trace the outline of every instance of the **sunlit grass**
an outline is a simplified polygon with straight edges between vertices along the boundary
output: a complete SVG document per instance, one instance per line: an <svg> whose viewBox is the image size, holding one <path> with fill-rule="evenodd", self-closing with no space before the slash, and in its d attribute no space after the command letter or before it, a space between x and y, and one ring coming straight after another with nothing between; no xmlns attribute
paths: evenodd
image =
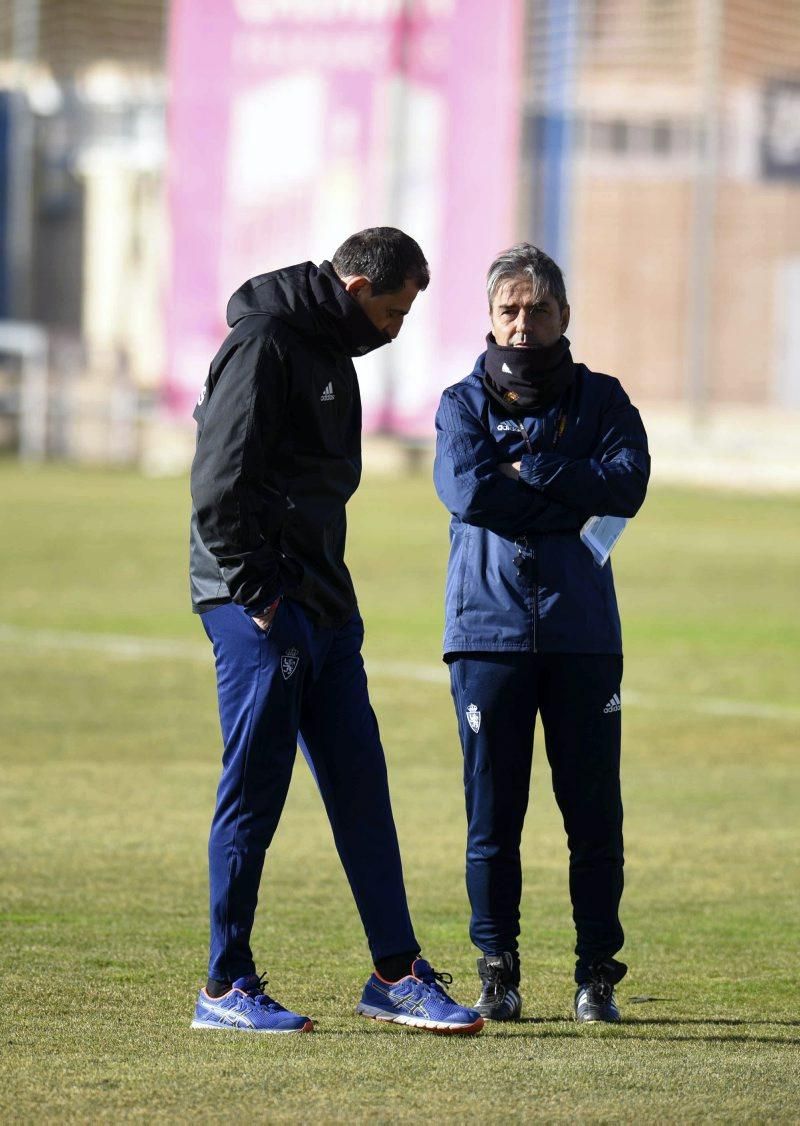
<svg viewBox="0 0 800 1126"><path fill-rule="evenodd" d="M624 762L627 862L623 917L631 972L619 992L626 1023L618 1028L579 1028L570 1021L572 949L564 841L541 746L536 747L532 804L524 837L523 968L526 1021L464 1042L403 1033L357 1019L352 1012L369 967L365 944L315 788L299 759L288 805L265 871L254 945L278 997L316 1019L316 1034L287 1040L194 1034L187 1028L206 948L205 846L219 759L213 675L200 626L187 610L185 483L55 468L27 472L0 463L0 517L6 549L0 563L0 659L2 794L0 891L5 995L0 1112L6 1120L174 1120L581 1121L794 1121L800 1116L798 981L797 685L799 501L657 490L623 537L614 560L626 634L626 690ZM447 684L410 679L393 666L437 668L448 522L426 479L368 478L351 507L350 561L366 622L373 701L381 723L412 908L426 954L455 977L453 993L473 1001L477 985L463 882L464 823L460 757ZM58 646L58 636L77 633L179 639L185 656L128 658ZM702 712L708 697L780 707L771 718Z"/></svg>

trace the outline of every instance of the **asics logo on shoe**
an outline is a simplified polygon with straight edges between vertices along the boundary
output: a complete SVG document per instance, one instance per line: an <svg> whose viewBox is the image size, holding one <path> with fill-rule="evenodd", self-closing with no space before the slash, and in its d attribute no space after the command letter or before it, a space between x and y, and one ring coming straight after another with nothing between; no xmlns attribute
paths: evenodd
<svg viewBox="0 0 800 1126"><path fill-rule="evenodd" d="M404 997L393 996L390 989L386 989L376 982L374 982L373 987L382 994L395 1006L400 1006L407 1010L408 1012L418 1014L429 1019L429 1015L421 999L415 996L411 993Z"/></svg>
<svg viewBox="0 0 800 1126"><path fill-rule="evenodd" d="M408 997L397 1002L410 1013L424 1017L429 1020L430 1014L421 1000Z"/></svg>
<svg viewBox="0 0 800 1126"><path fill-rule="evenodd" d="M325 402L333 401L335 397L332 382L329 382L321 394L320 401Z"/></svg>
<svg viewBox="0 0 800 1126"><path fill-rule="evenodd" d="M254 1026L253 1022L247 1018L243 1013L216 1013L218 1019L224 1024L230 1024L231 1026L253 1028Z"/></svg>
<svg viewBox="0 0 800 1126"><path fill-rule="evenodd" d="M603 710L604 714L608 714L621 711L621 701L618 694L614 693L606 705Z"/></svg>
<svg viewBox="0 0 800 1126"><path fill-rule="evenodd" d="M202 1007L218 1021L222 1024L234 1027L254 1028L254 1023L245 1014L235 1009L229 1009L204 1003Z"/></svg>

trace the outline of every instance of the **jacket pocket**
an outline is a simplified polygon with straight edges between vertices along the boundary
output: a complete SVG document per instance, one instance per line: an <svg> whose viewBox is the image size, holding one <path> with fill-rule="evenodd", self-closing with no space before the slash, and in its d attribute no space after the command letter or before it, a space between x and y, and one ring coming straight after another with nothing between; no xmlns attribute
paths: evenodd
<svg viewBox="0 0 800 1126"><path fill-rule="evenodd" d="M469 562L472 539L470 525L463 524L462 542L458 574L457 587L456 616L459 617L463 614L467 591L467 577L469 570Z"/></svg>
<svg viewBox="0 0 800 1126"><path fill-rule="evenodd" d="M251 615L247 615L249 621L253 629L261 640L271 637L273 633L277 617L278 617L283 606L283 598L281 598L270 623L266 630L261 627L256 623Z"/></svg>

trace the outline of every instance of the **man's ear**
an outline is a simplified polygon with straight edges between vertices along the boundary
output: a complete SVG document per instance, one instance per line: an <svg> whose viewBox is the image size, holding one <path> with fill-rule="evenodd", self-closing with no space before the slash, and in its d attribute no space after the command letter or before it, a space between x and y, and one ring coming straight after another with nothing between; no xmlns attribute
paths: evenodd
<svg viewBox="0 0 800 1126"><path fill-rule="evenodd" d="M341 279L347 292L353 297L358 299L359 295L362 297L369 297L371 294L371 284L368 278L362 275L351 275Z"/></svg>
<svg viewBox="0 0 800 1126"><path fill-rule="evenodd" d="M570 308L567 304L561 311L561 330L562 334L565 333L570 321Z"/></svg>

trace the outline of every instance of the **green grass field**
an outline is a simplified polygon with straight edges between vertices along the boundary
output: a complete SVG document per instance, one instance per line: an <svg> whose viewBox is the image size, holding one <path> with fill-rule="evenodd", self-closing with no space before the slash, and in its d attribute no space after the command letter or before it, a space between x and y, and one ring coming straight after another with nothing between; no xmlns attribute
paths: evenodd
<svg viewBox="0 0 800 1126"><path fill-rule="evenodd" d="M276 996L317 1020L316 1034L289 1039L191 1033L188 1025L206 957L205 850L219 755L212 667L199 623L186 610L186 482L62 468L23 471L0 462L0 742L2 749L0 898L4 997L0 1121L299 1121L800 1122L798 699L800 500L656 489L614 554L626 638L624 769L627 864L623 917L630 974L619 990L623 1026L578 1028L571 1020L572 934L566 883L566 852L541 745L535 755L533 801L525 831L522 959L526 1020L462 1040L404 1032L357 1018L352 1012L369 967L365 944L316 792L300 759L286 812L266 867L254 942ZM368 477L351 507L350 559L367 625L367 666L384 739L413 915L427 955L454 975L453 994L468 1002L477 995L463 878L464 823L458 742L439 646L447 522L425 477L405 480Z"/></svg>

